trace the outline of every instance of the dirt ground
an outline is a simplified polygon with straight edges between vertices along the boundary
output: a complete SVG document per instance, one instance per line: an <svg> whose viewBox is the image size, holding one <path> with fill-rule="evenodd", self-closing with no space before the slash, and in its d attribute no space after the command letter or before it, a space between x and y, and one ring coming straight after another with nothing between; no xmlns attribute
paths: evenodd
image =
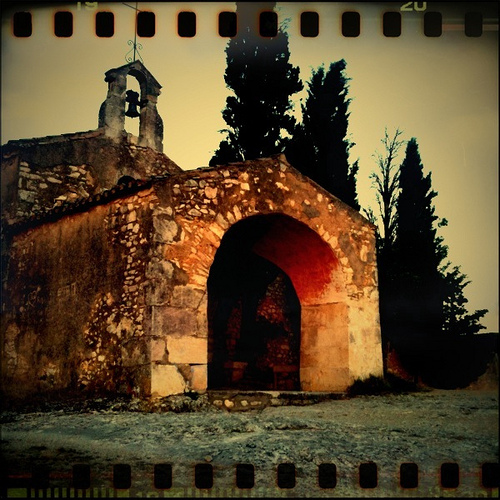
<svg viewBox="0 0 500 500"><path fill-rule="evenodd" d="M481 481L482 463L499 463L498 395L496 391L457 390L453 391L433 390L425 392L398 395L362 396L302 406L269 407L245 412L230 412L207 405L201 399L199 412L140 412L118 405L95 409L88 408L71 411L66 408L26 413L3 413L2 418L2 468L9 476L11 485L20 485L30 477L32 467L42 465L50 470L50 486L68 487L73 464L89 464L91 469L91 489L94 495L113 496L112 473L114 464L127 464L131 466L132 488L118 493L137 496L246 496L293 497L428 496L475 497L498 496L498 489L483 488ZM399 484L400 465L407 462L418 464L419 484L417 488L403 489ZM235 464L253 464L255 472L255 486L250 489L238 489L235 480ZM172 464L172 488L160 490L153 488L154 464ZM365 489L359 486L359 465L368 462L375 462L378 471L377 487ZM450 462L459 464L459 484L457 488L443 488L440 483L441 464ZM318 483L318 466L325 463L336 464L337 482L335 488L321 488ZM209 490L195 487L195 464L210 464L213 468L213 486ZM279 488L277 484L277 466L283 463L293 463L295 467L295 487ZM17 488L7 492L11 497L20 492Z"/></svg>

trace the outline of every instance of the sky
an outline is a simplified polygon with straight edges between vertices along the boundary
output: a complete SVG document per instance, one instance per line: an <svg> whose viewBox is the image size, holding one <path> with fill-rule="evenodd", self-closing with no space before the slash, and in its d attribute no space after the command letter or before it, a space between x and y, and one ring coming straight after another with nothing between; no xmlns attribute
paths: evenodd
<svg viewBox="0 0 500 500"><path fill-rule="evenodd" d="M409 2L412 11L402 11L402 35L396 38L383 37L381 15L388 10L398 10L408 2L284 2L278 2L276 9L280 23L287 20L291 63L300 68L300 76L306 89L312 70L343 58L347 63L350 104L349 135L355 145L350 151L350 161L359 160L358 197L362 207L376 209L375 195L369 176L376 168L373 154L383 151L381 141L385 128L391 133L398 127L404 140L417 139L425 173L432 172L432 187L438 194L434 201L437 216L448 219L448 226L438 230L449 250L448 258L454 266L458 264L471 282L465 289L469 311L486 308L490 311L481 322L487 327L483 332L498 331L498 20L490 11L495 1L484 7L484 31L481 37L465 37L462 16L468 10L483 9L480 3ZM2 18L1 144L14 139L40 137L97 128L98 110L108 91L103 75L109 69L123 65L134 34L135 2L67 2L40 7L28 6L33 16L33 35L27 38L15 38L12 34L10 12ZM139 2L139 9L156 12L156 32L153 38L138 38L144 63L163 87L158 102L158 110L164 121L164 153L185 170L207 165L223 136L218 132L226 126L221 115L229 91L223 79L226 63L224 50L229 40L217 34L217 16L220 11L235 11L235 3L229 2ZM53 33L53 14L58 10L72 11L74 18L74 34L68 38L56 38ZM443 35L433 38L423 36L423 7L443 14ZM112 38L98 38L93 29L97 11L112 11L115 16L115 32ZM341 33L341 14L347 10L360 12L362 33L356 38L344 38ZM196 37L180 38L176 31L177 15L183 9L197 14ZM305 10L319 12L319 36L310 38L301 37L299 25L300 13ZM293 97L298 117L303 91ZM134 124L127 122L128 131L135 132ZM405 156L402 148L399 161Z"/></svg>

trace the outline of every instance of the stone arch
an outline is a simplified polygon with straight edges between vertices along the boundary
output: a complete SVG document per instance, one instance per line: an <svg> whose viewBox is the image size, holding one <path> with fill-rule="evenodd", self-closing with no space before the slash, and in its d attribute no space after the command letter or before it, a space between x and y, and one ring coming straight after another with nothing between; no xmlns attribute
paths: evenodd
<svg viewBox="0 0 500 500"><path fill-rule="evenodd" d="M233 246L229 245L229 254L239 255L242 248L265 262L255 268L262 274L267 271L281 277L281 295L292 286L299 305L300 322L299 333L299 388L304 391L344 392L355 379L382 375L382 364L374 229L361 215L302 176L289 165L283 156L187 172L161 183L168 189L157 190L160 205L153 213L154 240L165 244L157 247L159 261L164 261L180 271L148 299L159 303L153 306L151 320L153 334L166 349L166 354L153 358L152 387L161 387L161 376L174 371L191 390L214 389L213 379L207 380L208 367L213 368L214 336L209 327L213 295L212 274L217 268L216 261L224 261L224 249L231 234L235 234Z"/></svg>
<svg viewBox="0 0 500 500"><path fill-rule="evenodd" d="M264 215L253 215L233 224L224 235L211 266L208 281L208 388L229 388L325 391L343 390L349 382L348 343L348 321L344 277L339 260L329 245L305 223L281 212ZM274 330L259 320L258 308L269 294L269 288L281 281L281 291L275 299L281 306L282 325L276 325ZM269 353L270 345L277 338L286 354L280 358L279 353ZM260 358L271 365L265 375L257 365ZM245 356L238 360L238 344ZM251 348L255 350L254 354L248 352Z"/></svg>

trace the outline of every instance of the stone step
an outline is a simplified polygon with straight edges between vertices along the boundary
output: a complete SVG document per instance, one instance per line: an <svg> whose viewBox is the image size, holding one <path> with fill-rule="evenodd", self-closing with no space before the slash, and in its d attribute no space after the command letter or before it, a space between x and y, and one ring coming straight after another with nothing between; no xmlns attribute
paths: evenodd
<svg viewBox="0 0 500 500"><path fill-rule="evenodd" d="M232 411L245 411L258 409L261 410L266 407L271 406L303 406L318 403L329 400L338 400L346 398L346 393L342 392L316 392L294 391L251 391L222 389L220 390L209 390L208 395L210 403L217 407Z"/></svg>

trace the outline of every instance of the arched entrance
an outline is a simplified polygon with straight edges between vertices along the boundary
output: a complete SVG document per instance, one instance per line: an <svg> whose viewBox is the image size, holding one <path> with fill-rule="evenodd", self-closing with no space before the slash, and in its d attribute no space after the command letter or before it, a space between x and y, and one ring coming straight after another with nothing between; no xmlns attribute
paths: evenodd
<svg viewBox="0 0 500 500"><path fill-rule="evenodd" d="M338 262L330 247L307 225L282 214L252 216L233 225L224 236L212 264L208 280L208 389L273 390L310 390L308 371L315 362L315 354L318 347L317 337L323 325L325 316L315 308L312 315L311 308L338 299L333 292Z"/></svg>

